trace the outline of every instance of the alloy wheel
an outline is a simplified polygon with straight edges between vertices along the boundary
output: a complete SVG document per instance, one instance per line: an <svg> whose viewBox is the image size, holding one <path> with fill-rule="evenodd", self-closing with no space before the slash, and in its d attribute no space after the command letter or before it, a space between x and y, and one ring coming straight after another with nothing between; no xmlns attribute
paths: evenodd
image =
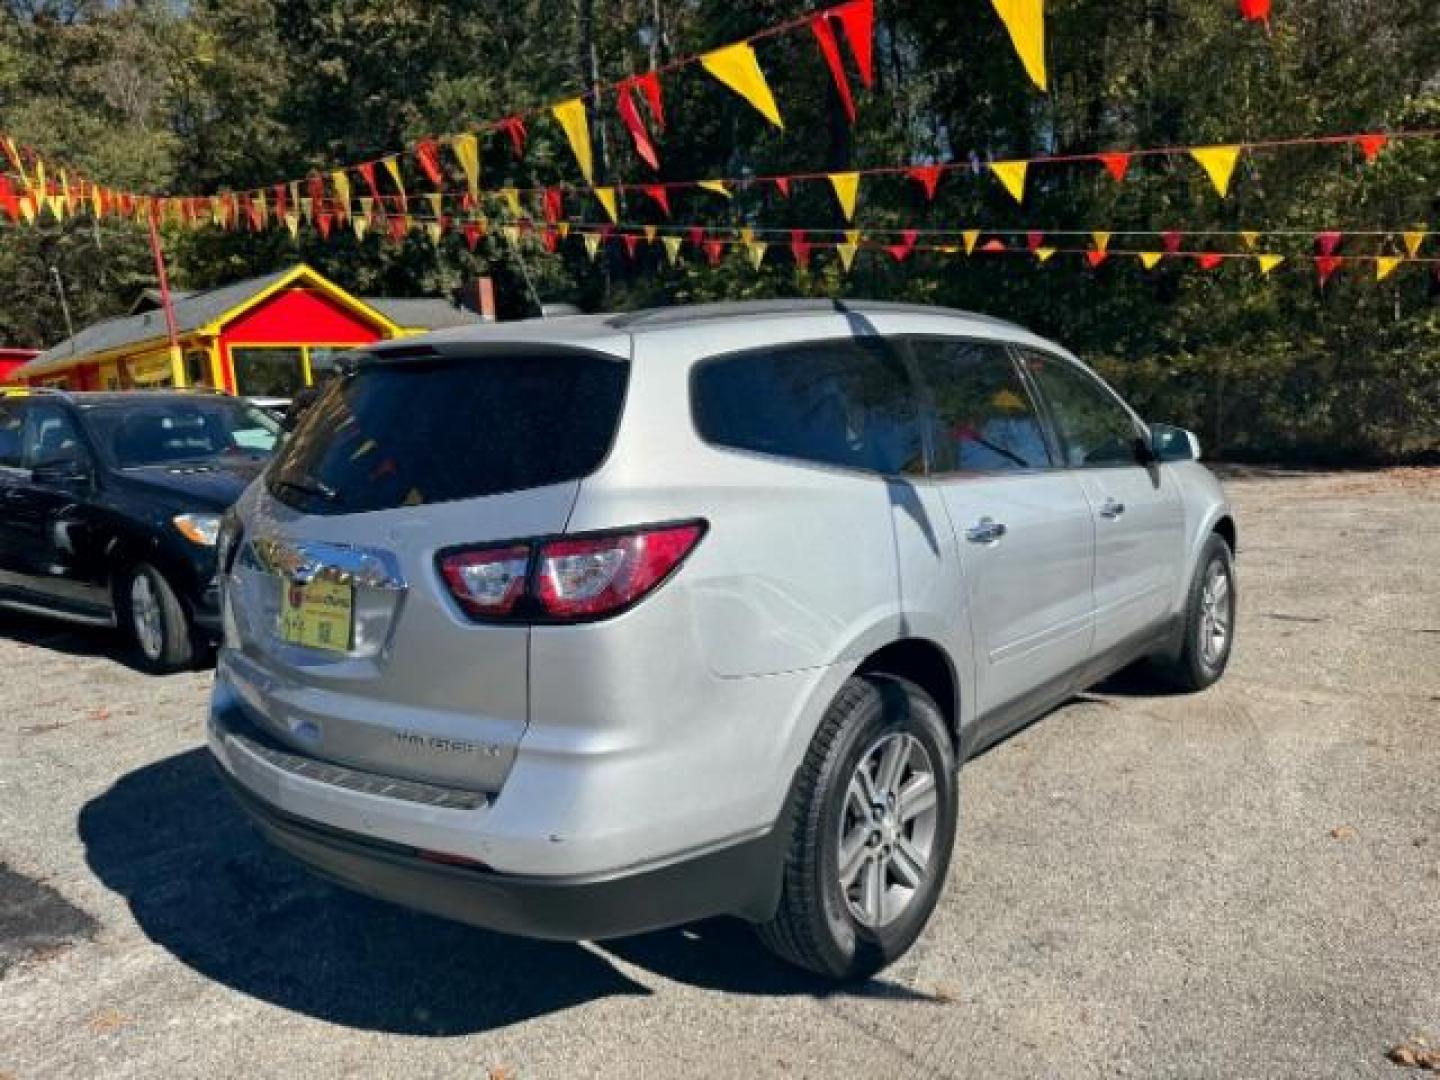
<svg viewBox="0 0 1440 1080"><path fill-rule="evenodd" d="M163 651L163 629L160 603L153 584L147 574L141 573L134 576L130 591L130 605L133 624L139 646L148 660L158 661Z"/></svg>
<svg viewBox="0 0 1440 1080"><path fill-rule="evenodd" d="M1232 599L1233 595L1229 573L1222 560L1216 558L1208 567L1202 589L1199 634L1199 643L1201 655L1207 666L1214 668L1224 656L1230 633L1232 621Z"/></svg>

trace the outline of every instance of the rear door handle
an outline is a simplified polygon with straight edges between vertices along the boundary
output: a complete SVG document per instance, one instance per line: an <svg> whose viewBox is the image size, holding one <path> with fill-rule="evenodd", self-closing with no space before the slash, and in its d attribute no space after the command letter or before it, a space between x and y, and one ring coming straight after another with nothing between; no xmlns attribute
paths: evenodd
<svg viewBox="0 0 1440 1080"><path fill-rule="evenodd" d="M1007 530L1006 526L1002 523L996 522L988 516L981 518L977 524L966 530L966 539L975 543L993 543L1005 535Z"/></svg>
<svg viewBox="0 0 1440 1080"><path fill-rule="evenodd" d="M1125 505L1111 498L1107 498L1105 502L1098 511L1101 516L1108 519L1114 519L1119 517L1125 513Z"/></svg>

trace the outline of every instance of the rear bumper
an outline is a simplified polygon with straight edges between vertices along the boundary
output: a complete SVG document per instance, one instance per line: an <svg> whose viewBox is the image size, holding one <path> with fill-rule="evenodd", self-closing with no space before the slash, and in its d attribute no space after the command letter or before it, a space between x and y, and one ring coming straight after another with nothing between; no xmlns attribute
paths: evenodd
<svg viewBox="0 0 1440 1080"><path fill-rule="evenodd" d="M441 864L423 858L417 849L361 836L291 815L248 792L217 761L217 770L248 816L270 842L322 876L367 895L495 931L531 937L574 941L619 937L726 914L762 921L772 915L778 900L781 849L777 832L659 867L609 875L558 877L504 874L473 867Z"/></svg>

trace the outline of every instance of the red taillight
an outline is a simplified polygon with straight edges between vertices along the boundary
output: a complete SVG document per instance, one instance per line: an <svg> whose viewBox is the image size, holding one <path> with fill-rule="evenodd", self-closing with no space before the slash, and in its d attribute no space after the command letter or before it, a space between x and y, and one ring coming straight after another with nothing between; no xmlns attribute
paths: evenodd
<svg viewBox="0 0 1440 1080"><path fill-rule="evenodd" d="M704 532L704 523L694 522L593 535L513 543L500 547L465 549L440 554L437 563L450 591L465 613L475 618L522 622L565 622L601 618L629 607L659 585L695 547Z"/></svg>
<svg viewBox="0 0 1440 1080"><path fill-rule="evenodd" d="M529 545L521 544L499 548L473 549L443 554L438 561L440 570L457 602L467 614L482 617L501 617L510 613L524 592L531 550Z"/></svg>

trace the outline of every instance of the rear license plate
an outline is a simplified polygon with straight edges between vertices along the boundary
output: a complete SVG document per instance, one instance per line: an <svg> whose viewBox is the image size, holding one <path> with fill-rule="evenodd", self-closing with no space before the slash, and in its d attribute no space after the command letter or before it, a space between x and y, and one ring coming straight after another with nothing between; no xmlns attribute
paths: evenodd
<svg viewBox="0 0 1440 1080"><path fill-rule="evenodd" d="M284 588L285 593L280 616L280 636L283 641L311 648L346 653L351 649L353 628L353 588L352 584L316 579L304 584L288 583Z"/></svg>

